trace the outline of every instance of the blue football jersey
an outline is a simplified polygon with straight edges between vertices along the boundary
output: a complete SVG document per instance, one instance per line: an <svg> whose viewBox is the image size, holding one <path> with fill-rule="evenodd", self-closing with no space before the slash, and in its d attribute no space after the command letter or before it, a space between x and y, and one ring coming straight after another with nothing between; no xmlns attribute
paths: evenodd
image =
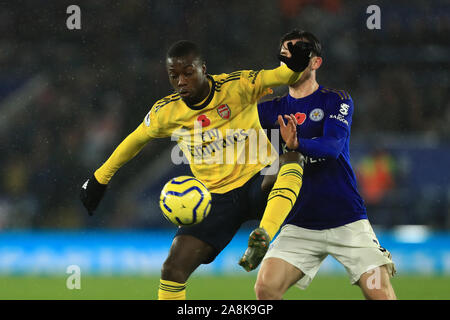
<svg viewBox="0 0 450 320"><path fill-rule="evenodd" d="M264 129L274 129L279 128L277 119L279 115L294 114L297 121L297 133L299 141L299 150L306 158L306 164L304 169L303 182L298 199L284 223L293 224L305 228L318 230L338 227L362 219L367 219L364 203L357 189L356 178L350 163L349 152L350 131L354 106L350 95L344 91L327 88L321 86L310 95L299 99L295 99L289 95L259 104L258 109L261 124ZM284 144L280 137L280 145Z"/></svg>

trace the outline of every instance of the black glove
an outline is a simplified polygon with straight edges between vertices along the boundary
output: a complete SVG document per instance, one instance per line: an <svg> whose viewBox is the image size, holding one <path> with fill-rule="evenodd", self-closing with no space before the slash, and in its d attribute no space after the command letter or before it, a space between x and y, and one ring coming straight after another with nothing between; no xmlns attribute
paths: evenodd
<svg viewBox="0 0 450 320"><path fill-rule="evenodd" d="M304 71L309 64L310 59L312 50L312 46L310 43L298 41L293 45L291 41L287 45L288 49L292 56L289 58L280 54L278 55L278 59L286 64L291 70L296 72L300 72Z"/></svg>
<svg viewBox="0 0 450 320"><path fill-rule="evenodd" d="M239 264L248 272L256 269L261 262L267 252L270 241L270 238L266 231L262 228L256 228L250 235L248 243L248 247L245 252L242 258L240 259Z"/></svg>
<svg viewBox="0 0 450 320"><path fill-rule="evenodd" d="M88 215L92 216L103 196L106 190L107 186L98 182L94 175L84 183L81 189L80 198L83 204L88 211Z"/></svg>

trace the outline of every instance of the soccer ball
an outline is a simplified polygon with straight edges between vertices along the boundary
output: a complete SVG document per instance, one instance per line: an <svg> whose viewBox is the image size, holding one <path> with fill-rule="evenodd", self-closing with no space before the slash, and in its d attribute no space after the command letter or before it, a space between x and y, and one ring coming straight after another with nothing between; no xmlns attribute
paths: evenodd
<svg viewBox="0 0 450 320"><path fill-rule="evenodd" d="M181 176L172 179L166 183L161 192L160 199L160 207L166 219L178 226L185 226L197 224L203 221L209 213L211 208L211 194L205 185L199 180L190 176Z"/></svg>

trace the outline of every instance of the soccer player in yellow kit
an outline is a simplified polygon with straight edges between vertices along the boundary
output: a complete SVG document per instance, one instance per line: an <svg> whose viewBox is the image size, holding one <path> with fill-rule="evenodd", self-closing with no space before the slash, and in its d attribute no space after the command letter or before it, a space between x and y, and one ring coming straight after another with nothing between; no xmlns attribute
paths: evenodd
<svg viewBox="0 0 450 320"><path fill-rule="evenodd" d="M140 152L150 139L174 136L189 161L192 173L207 186L212 195L211 212L202 223L192 226L178 228L167 258L162 267L158 299L186 299L186 281L199 265L212 262L231 240L244 221L262 218L260 227L251 234L248 248L240 263L246 270L254 269L265 254L266 248L295 202L301 188L304 158L297 152L289 152L279 157L279 170L273 187L260 173L266 166L274 161L273 155L262 156L263 160L250 163L237 160L242 155L251 157L253 139L249 138L250 132L262 130L258 117L257 100L269 91L271 87L295 83L309 63L311 48L303 45L289 47L291 57L280 57L286 63L272 70L254 71L250 70L238 71L229 74L209 75L206 71L206 65L196 44L183 40L172 45L167 54L166 63L169 79L175 93L157 101L137 129L125 138L107 160L81 188L80 198L91 216L95 211L106 190L107 185L117 170ZM237 152L231 161L211 161L225 156L239 141L245 148ZM270 146L270 142L264 134L263 140Z"/></svg>

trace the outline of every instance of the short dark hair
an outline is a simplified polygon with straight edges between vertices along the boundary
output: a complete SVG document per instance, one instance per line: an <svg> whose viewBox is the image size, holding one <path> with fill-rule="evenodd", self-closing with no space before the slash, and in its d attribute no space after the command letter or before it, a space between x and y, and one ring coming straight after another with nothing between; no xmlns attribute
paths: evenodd
<svg viewBox="0 0 450 320"><path fill-rule="evenodd" d="M313 48L312 51L315 56L321 57L322 55L322 46L320 42L316 36L309 32L303 30L297 29L295 29L291 31L282 36L281 40L280 41L279 51L280 51L284 42L287 41L297 39L304 39L308 42L311 43Z"/></svg>
<svg viewBox="0 0 450 320"><path fill-rule="evenodd" d="M180 40L171 45L167 53L166 58L184 57L192 54L193 55L203 61L203 59L199 48L194 42L187 40Z"/></svg>

